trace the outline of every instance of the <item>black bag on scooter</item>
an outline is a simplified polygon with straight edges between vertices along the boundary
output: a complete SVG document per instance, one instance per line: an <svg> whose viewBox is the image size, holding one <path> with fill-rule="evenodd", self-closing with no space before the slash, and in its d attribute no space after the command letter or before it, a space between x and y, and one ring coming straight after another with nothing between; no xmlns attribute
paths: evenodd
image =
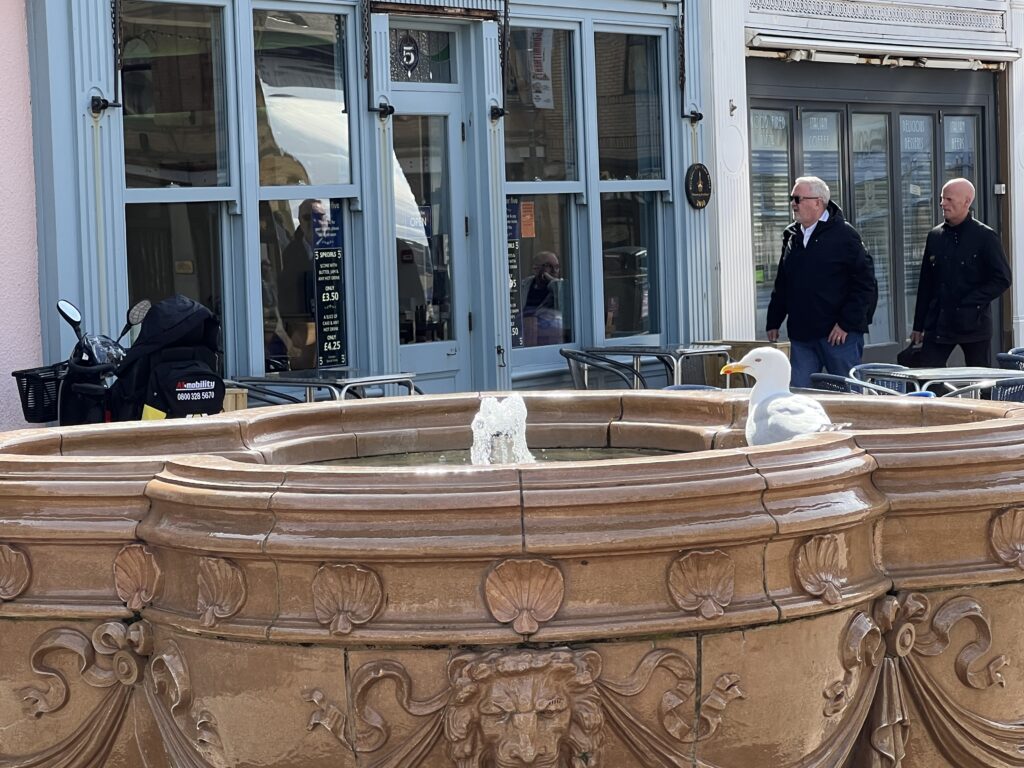
<svg viewBox="0 0 1024 768"><path fill-rule="evenodd" d="M224 387L222 378L216 371L216 359L219 321L205 306L183 295L177 295L154 304L145 317L138 336L117 371L117 380L111 392L111 406L115 421L141 419L145 404L169 415L211 414L222 411ZM178 399L177 386L180 382L183 386L181 392L213 392L212 396L202 394L194 400L189 396ZM205 387L203 382L213 382L213 387ZM181 411L186 403L190 409Z"/></svg>

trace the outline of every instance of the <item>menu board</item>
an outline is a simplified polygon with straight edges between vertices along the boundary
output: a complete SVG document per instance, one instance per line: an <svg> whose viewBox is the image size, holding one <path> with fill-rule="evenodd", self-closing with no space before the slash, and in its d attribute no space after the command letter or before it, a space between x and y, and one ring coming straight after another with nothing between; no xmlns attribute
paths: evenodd
<svg viewBox="0 0 1024 768"><path fill-rule="evenodd" d="M343 238L340 200L332 199L330 203L330 216L317 229L314 244L314 282L316 301L317 368L348 365L345 300Z"/></svg>
<svg viewBox="0 0 1024 768"><path fill-rule="evenodd" d="M506 206L507 222L508 265L509 273L511 338L513 347L521 347L525 345L525 341L522 330L521 297L521 289L519 281L520 271L521 219L520 211L521 207L519 197L508 197Z"/></svg>

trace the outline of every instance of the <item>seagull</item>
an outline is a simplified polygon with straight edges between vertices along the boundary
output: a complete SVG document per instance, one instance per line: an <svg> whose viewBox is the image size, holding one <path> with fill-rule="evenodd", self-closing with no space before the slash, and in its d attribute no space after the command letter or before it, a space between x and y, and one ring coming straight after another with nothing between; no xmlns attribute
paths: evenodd
<svg viewBox="0 0 1024 768"><path fill-rule="evenodd" d="M721 370L722 374L742 373L752 376L756 381L751 393L745 432L748 445L762 445L785 441L801 435L825 431L833 431L846 425L833 425L828 415L816 400L799 394L791 393L789 387L791 368L788 357L776 348L760 347L749 351L740 361L727 364Z"/></svg>

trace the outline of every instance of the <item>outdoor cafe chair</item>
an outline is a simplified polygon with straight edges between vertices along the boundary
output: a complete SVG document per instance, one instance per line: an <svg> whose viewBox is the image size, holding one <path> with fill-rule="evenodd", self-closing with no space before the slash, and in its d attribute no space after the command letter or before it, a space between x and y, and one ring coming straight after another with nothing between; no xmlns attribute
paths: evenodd
<svg viewBox="0 0 1024 768"><path fill-rule="evenodd" d="M998 367L1002 369L1011 370L1019 370L1024 371L1024 349L1019 348L1023 353L1017 353L1012 351L1008 353L997 353L996 357Z"/></svg>
<svg viewBox="0 0 1024 768"><path fill-rule="evenodd" d="M810 375L812 388L824 391L852 394L894 396L913 396L934 397L934 393L927 391L901 392L886 386L875 384L855 378L825 373L815 373Z"/></svg>
<svg viewBox="0 0 1024 768"><path fill-rule="evenodd" d="M644 376L628 364L576 349L563 348L558 351L566 359L573 385L577 389L605 389L613 387L601 386L604 380L598 382L597 377L588 374L587 368L610 375L614 381L619 379L626 388L633 388L637 387L646 389L648 385Z"/></svg>
<svg viewBox="0 0 1024 768"><path fill-rule="evenodd" d="M993 401L1012 402L1024 402L1024 377L983 381L956 389L942 395L942 397L955 397L982 398Z"/></svg>
<svg viewBox="0 0 1024 768"><path fill-rule="evenodd" d="M906 394L909 388L908 381L897 378L884 376L889 371L906 370L906 366L892 363L864 363L854 366L850 371L850 377L866 382L883 386L902 394Z"/></svg>

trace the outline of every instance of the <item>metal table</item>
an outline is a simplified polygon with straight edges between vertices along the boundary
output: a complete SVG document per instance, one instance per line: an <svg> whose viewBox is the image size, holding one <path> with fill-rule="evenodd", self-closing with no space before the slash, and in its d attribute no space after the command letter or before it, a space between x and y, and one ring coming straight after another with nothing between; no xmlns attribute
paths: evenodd
<svg viewBox="0 0 1024 768"><path fill-rule="evenodd" d="M609 346L586 348L582 351L600 356L632 356L634 370L639 373L643 357L653 357L659 360L665 367L673 385L683 384L683 362L689 358L707 356L722 356L724 363L730 362L730 345L661 346L657 345L613 345ZM640 388L638 378L634 384L634 388ZM730 381L727 376L727 386Z"/></svg>
<svg viewBox="0 0 1024 768"><path fill-rule="evenodd" d="M878 376L890 379L906 379L909 386L919 390L925 390L947 384L957 387L973 384L978 382L1021 377L1022 371L996 368L963 366L962 367L910 368L903 370L890 370L879 372Z"/></svg>
<svg viewBox="0 0 1024 768"><path fill-rule="evenodd" d="M243 385L250 384L266 388L304 388L306 402L315 402L317 390L326 390L330 399L337 400L345 399L351 392L362 397L367 387L393 384L405 389L408 395L419 393L414 382L416 374L411 372L404 372L389 374L362 375L352 375L354 369L346 368L336 368L323 370L286 371L266 373L262 376L239 377L236 381Z"/></svg>

